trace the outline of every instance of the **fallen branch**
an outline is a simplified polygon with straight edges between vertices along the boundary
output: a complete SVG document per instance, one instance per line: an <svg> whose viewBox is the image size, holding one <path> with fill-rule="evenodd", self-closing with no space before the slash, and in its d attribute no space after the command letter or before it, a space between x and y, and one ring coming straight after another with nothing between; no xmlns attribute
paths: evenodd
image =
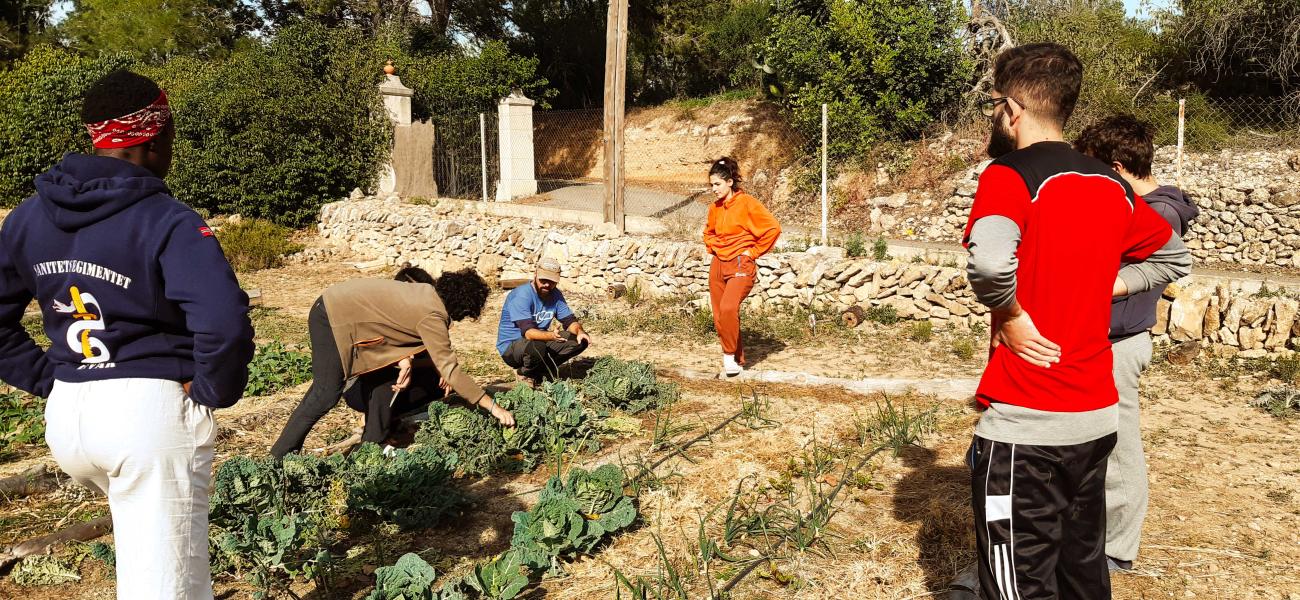
<svg viewBox="0 0 1300 600"><path fill-rule="evenodd" d="M328 455L337 452L342 451L346 452L361 443L362 433L355 433L343 441L318 449L312 451L321 455Z"/></svg>
<svg viewBox="0 0 1300 600"><path fill-rule="evenodd" d="M0 574L4 573L20 560L29 556L46 553L57 546L72 542L82 542L89 541L107 534L112 531L112 523L111 516L105 516L86 522L77 524L57 532L10 546L0 553Z"/></svg>
<svg viewBox="0 0 1300 600"><path fill-rule="evenodd" d="M57 484L57 473L50 471L46 464L38 464L19 474L0 479L0 500L9 501L43 492Z"/></svg>

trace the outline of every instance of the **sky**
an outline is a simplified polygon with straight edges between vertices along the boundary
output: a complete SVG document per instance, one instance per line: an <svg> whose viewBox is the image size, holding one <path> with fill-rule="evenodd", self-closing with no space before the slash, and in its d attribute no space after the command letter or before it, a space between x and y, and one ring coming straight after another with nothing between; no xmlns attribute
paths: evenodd
<svg viewBox="0 0 1300 600"><path fill-rule="evenodd" d="M1131 16L1148 16L1145 7L1163 8L1170 5L1173 0L1123 0L1127 14ZM62 20L72 8L72 2L68 0L60 0L52 9L52 21L56 24ZM426 15L428 10L426 3L417 3L417 10Z"/></svg>

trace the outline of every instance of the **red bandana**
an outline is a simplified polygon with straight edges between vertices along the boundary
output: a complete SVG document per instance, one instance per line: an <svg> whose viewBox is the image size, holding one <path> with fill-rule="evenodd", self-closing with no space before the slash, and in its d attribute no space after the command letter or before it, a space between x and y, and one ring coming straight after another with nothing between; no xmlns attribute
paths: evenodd
<svg viewBox="0 0 1300 600"><path fill-rule="evenodd" d="M93 147L101 149L124 148L146 143L158 135L171 119L171 112L165 92L160 92L160 96L150 105L124 116L95 123L84 124L92 139Z"/></svg>

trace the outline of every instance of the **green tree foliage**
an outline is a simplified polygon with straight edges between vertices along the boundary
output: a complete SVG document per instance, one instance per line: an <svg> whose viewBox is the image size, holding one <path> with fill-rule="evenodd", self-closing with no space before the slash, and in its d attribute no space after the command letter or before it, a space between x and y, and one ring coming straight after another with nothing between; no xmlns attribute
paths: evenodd
<svg viewBox="0 0 1300 600"><path fill-rule="evenodd" d="M771 0L702 0L693 2L661 1L654 8L655 25L649 32L629 41L629 93L636 102L655 102L670 98L709 96L733 86L757 87L761 72L753 66L754 46L766 36L768 19L772 11Z"/></svg>
<svg viewBox="0 0 1300 600"><path fill-rule="evenodd" d="M178 55L215 56L226 53L243 34L257 25L259 21L251 6L239 0L74 0L73 9L58 29L75 47L88 52L121 52L154 62Z"/></svg>
<svg viewBox="0 0 1300 600"><path fill-rule="evenodd" d="M390 129L376 90L382 72L372 44L358 30L305 23L285 28L269 41L235 53L227 60L202 66L193 61L173 61L153 73L166 89L174 89L177 130L176 157L168 183L179 199L213 214L239 214L297 227L312 221L322 203L342 197L355 187L370 188L388 152Z"/></svg>
<svg viewBox="0 0 1300 600"><path fill-rule="evenodd" d="M955 32L963 16L959 5L951 0L824 0L778 5L769 21L770 31L760 51L778 81L779 99L788 110L792 124L810 139L819 138L821 103L829 103L831 152L840 157L861 153L879 140L917 135L955 103L969 78L970 66Z"/></svg>
<svg viewBox="0 0 1300 600"><path fill-rule="evenodd" d="M1300 0L1181 0L1178 4L1180 10L1166 16L1168 30L1173 43L1177 43L1187 58L1192 76L1206 89L1225 95L1277 94L1296 91L1300 86Z"/></svg>
<svg viewBox="0 0 1300 600"><path fill-rule="evenodd" d="M1017 44L1055 42L1070 48L1084 65L1084 78L1079 101L1069 129L1078 130L1092 121L1117 112L1136 112L1139 91L1148 96L1163 88L1174 68L1174 59L1166 53L1150 22L1127 17L1122 1L1112 0L1099 2L1030 0L1015 7L1008 25Z"/></svg>
<svg viewBox="0 0 1300 600"><path fill-rule="evenodd" d="M0 68L5 66L24 55L31 46L47 37L52 0L10 0L0 4Z"/></svg>
<svg viewBox="0 0 1300 600"><path fill-rule="evenodd" d="M7 71L0 72L0 149L0 205L10 208L35 192L34 178L57 162L64 152L89 150L90 141L79 115L82 94L97 80L113 70L130 65L129 57L118 54L108 54L93 58L49 46L37 46Z"/></svg>

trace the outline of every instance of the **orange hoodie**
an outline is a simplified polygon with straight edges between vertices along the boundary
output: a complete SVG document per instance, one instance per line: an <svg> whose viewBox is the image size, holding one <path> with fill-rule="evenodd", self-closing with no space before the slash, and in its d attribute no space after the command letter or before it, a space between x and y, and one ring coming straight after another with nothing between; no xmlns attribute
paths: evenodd
<svg viewBox="0 0 1300 600"><path fill-rule="evenodd" d="M760 257L772 248L781 232L779 224L770 212L754 197L742 191L725 200L714 202L709 209L707 223L702 239L710 253L725 261L734 259L748 250L752 259Z"/></svg>

